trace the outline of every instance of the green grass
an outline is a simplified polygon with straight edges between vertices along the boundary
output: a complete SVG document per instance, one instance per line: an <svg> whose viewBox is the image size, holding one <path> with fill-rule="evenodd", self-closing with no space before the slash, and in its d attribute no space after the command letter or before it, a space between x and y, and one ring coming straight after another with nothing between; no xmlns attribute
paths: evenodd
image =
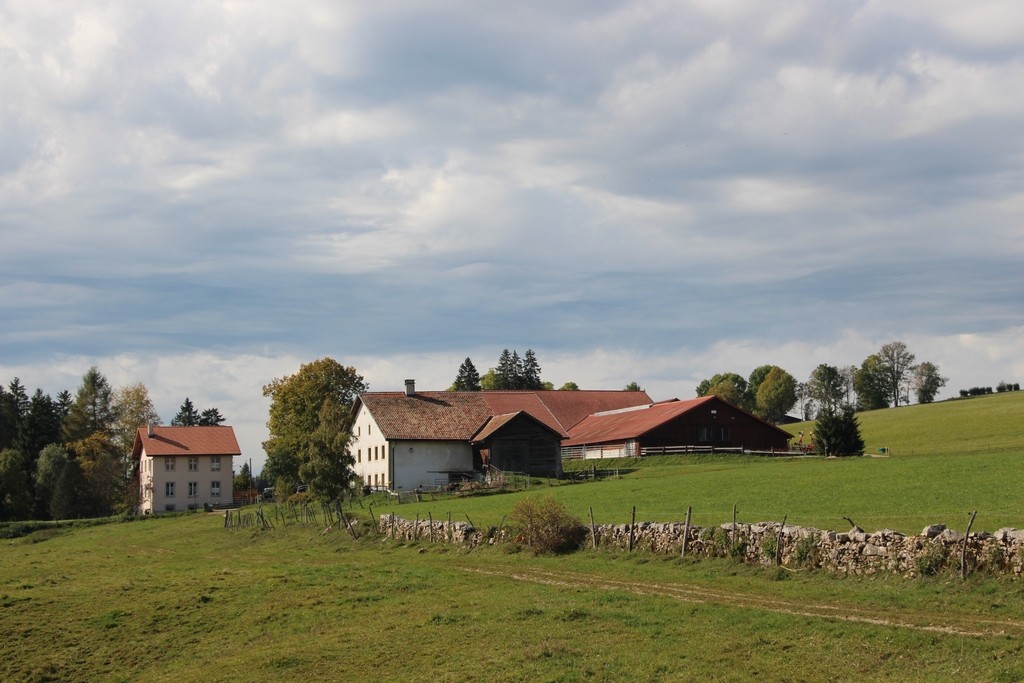
<svg viewBox="0 0 1024 683"><path fill-rule="evenodd" d="M1019 584L979 576L965 583L945 576L923 581L838 579L814 574L785 574L722 561L692 563L669 557L582 552L567 557L539 558L492 548L467 550L373 539L354 542L346 534L297 525L266 532L224 530L219 515L199 515L65 530L37 543L31 537L0 541L0 615L5 637L0 643L0 680L323 680L400 681L427 677L436 681L719 680L1019 680L1024 674L1020 636L1024 634L1024 601Z"/></svg>
<svg viewBox="0 0 1024 683"><path fill-rule="evenodd" d="M1024 451L1017 453L831 459L817 458L768 458L736 455L650 458L640 462L636 469L615 478L573 485L540 486L531 491L471 498L440 498L415 504L389 505L378 501L374 513L390 513L410 519L432 515L435 520L470 520L479 527L498 526L520 497L542 492L562 502L575 515L588 522L591 507L597 523L628 523L635 505L639 521L681 521L691 505L694 524L711 525L730 521L734 503L741 521L780 521L787 515L789 523L820 528L846 530L846 516L867 530L890 529L916 534L929 524L943 523L963 531L972 511L978 511L974 529L994 531L1004 526L1024 528L1024 498L1020 494L1019 478L1024 468Z"/></svg>
<svg viewBox="0 0 1024 683"><path fill-rule="evenodd" d="M888 448L892 455L907 456L946 454L1024 453L1024 392L1017 391L963 399L955 399L927 405L916 405L857 413L867 452L877 453L879 448ZM784 426L789 433L808 432L814 425L807 422Z"/></svg>

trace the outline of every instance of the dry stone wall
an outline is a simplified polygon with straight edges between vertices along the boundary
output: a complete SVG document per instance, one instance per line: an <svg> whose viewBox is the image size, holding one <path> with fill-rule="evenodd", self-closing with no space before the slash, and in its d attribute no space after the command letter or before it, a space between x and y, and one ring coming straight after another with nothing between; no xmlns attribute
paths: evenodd
<svg viewBox="0 0 1024 683"><path fill-rule="evenodd" d="M822 570L843 575L869 575L882 572L913 576L933 574L945 570L960 572L962 557L967 573L983 571L1020 577L1024 572L1024 530L1005 528L992 533L986 532L963 534L942 525L929 526L919 535L907 535L889 529L868 533L856 527L844 533L768 522L751 524L730 523L709 527L691 525L686 536L686 556L699 558L732 556L747 563ZM599 525L587 528L585 547L591 547L596 536L597 547L627 551L682 555L685 528L683 523L641 522L631 525ZM409 541L426 541L470 546L515 541L528 543L528 539L515 536L507 529L477 529L468 523L422 520L414 521L382 515L379 522L383 536Z"/></svg>

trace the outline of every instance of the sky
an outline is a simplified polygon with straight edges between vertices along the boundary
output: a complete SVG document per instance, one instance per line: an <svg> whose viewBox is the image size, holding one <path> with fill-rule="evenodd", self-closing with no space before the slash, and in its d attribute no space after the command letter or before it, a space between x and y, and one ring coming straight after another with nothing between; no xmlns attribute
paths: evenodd
<svg viewBox="0 0 1024 683"><path fill-rule="evenodd" d="M17 377L31 390L75 392L88 368L96 365L115 387L144 381L165 423L188 396L200 410L216 406L236 430L244 455L259 471L269 403L260 388L325 355L356 368L375 390L400 390L408 377L421 389L447 389L466 356L484 373L504 348L536 351L545 381L616 390L635 380L656 400L692 397L700 379L775 363L803 381L817 364L858 365L884 343L898 339L950 379L939 399L969 387L1024 380L1024 3L1009 1L603 0L510 3L278 1L0 0L0 382Z"/></svg>

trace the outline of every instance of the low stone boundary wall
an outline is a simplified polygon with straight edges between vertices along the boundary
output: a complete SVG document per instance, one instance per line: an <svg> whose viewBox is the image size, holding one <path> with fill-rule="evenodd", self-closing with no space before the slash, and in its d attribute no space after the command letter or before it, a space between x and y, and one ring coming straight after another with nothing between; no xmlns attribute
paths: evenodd
<svg viewBox="0 0 1024 683"><path fill-rule="evenodd" d="M867 575L884 572L910 576L929 575L945 570L960 572L962 558L967 573L980 571L1017 576L1024 574L1024 530L1005 528L992 533L982 532L963 534L942 525L929 526L919 535L906 535L889 529L867 533L856 527L845 533L769 522L728 524L710 527L690 526L686 538L686 557L734 557L747 563L822 570L845 575ZM597 547L639 552L682 555L685 527L683 523L638 522L634 524L586 526L585 547ZM508 529L478 530L468 523L423 520L412 521L381 514L379 519L380 531L385 536L408 541L426 541L470 546L514 540L528 545L528 539L513 536Z"/></svg>

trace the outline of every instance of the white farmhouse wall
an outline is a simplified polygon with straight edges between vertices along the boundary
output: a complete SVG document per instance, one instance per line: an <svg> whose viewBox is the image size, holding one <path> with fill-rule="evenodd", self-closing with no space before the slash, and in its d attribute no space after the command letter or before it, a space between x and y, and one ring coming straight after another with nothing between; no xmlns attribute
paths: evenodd
<svg viewBox="0 0 1024 683"><path fill-rule="evenodd" d="M440 483L447 483L447 473L451 471L468 472L473 470L473 451L469 442L455 441L395 441L393 449L395 489L406 490L436 486Z"/></svg>
<svg viewBox="0 0 1024 683"><path fill-rule="evenodd" d="M388 443L370 412L361 404L353 421L353 437L350 447L350 453L355 461L354 470L365 486L376 487L389 487L391 483L390 471L391 457Z"/></svg>

